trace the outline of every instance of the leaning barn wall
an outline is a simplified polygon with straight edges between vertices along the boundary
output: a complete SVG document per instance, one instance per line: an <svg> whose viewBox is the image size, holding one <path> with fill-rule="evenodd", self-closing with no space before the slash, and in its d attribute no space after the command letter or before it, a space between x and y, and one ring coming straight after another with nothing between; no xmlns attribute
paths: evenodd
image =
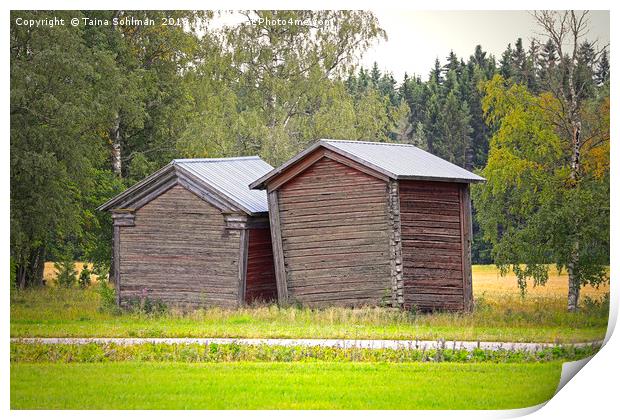
<svg viewBox="0 0 620 420"><path fill-rule="evenodd" d="M311 306L336 305L391 304L393 291L391 281L389 212L387 183L381 180L338 162L324 157L277 190L281 237L288 296L289 301L295 301Z"/></svg>

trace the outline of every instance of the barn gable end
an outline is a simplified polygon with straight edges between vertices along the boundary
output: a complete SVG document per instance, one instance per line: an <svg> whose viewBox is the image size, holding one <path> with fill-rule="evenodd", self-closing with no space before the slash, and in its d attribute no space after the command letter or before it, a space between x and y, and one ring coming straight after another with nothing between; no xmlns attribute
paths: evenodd
<svg viewBox="0 0 620 420"><path fill-rule="evenodd" d="M155 198L135 212L134 226L121 226L120 231L120 294L123 304L133 299L139 299L144 294L154 299L160 299L166 303L192 307L213 305L234 306L240 301L239 254L241 235L239 229L228 229L224 215L215 207L181 186L177 185Z"/></svg>

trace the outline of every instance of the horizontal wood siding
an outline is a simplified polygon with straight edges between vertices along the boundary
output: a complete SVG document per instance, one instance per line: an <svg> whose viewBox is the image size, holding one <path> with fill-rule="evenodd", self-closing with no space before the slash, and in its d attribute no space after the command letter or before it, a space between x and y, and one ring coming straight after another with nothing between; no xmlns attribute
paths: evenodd
<svg viewBox="0 0 620 420"><path fill-rule="evenodd" d="M461 185L454 183L411 181L399 181L401 219L404 295L405 308L415 307L421 310L464 310L462 245L461 232Z"/></svg>
<svg viewBox="0 0 620 420"><path fill-rule="evenodd" d="M388 199L386 182L325 157L317 161L296 177L278 189L278 202L288 296L289 300L312 306L320 306L329 304L342 305L378 304L385 298L391 299L390 266L390 233L388 227Z"/></svg>
<svg viewBox="0 0 620 420"><path fill-rule="evenodd" d="M148 297L176 305L193 307L214 305L235 306L239 301L239 268L240 230L226 229L224 217L220 211L181 186L175 186L135 212L135 227L120 226L120 289L121 303L140 296L145 292Z"/></svg>
<svg viewBox="0 0 620 420"><path fill-rule="evenodd" d="M254 228L248 230L249 236L246 291L245 300L247 304L257 300L262 301L275 301L277 298L277 289L274 268L274 264L270 229L268 228Z"/></svg>

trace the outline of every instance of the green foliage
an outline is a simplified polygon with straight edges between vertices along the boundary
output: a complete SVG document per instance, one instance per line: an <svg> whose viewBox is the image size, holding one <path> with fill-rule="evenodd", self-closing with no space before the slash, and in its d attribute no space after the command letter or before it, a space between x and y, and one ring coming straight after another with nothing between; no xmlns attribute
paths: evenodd
<svg viewBox="0 0 620 420"><path fill-rule="evenodd" d="M161 315L165 314L168 310L167 306L162 300L158 299L154 299L148 296L145 290L140 296L133 297L129 299L126 305L126 311L131 313L135 313L147 315Z"/></svg>
<svg viewBox="0 0 620 420"><path fill-rule="evenodd" d="M85 288L89 286L90 286L91 280L90 275L91 277L91 272L87 264L84 264L78 278L78 283L81 288Z"/></svg>
<svg viewBox="0 0 620 420"><path fill-rule="evenodd" d="M597 285L608 280L606 268L609 258L609 176L585 172L577 186L570 180L570 142L566 140L553 122L554 114L560 111L560 103L549 94L535 95L522 85L508 83L500 76L496 76L483 86L484 92L483 108L490 123L499 126L492 139L487 166L480 172L487 180L486 184L474 186L473 196L477 211L477 218L486 239L493 245L493 260L504 271L513 270L519 279L519 285L524 292L530 278L534 285L544 285L548 276L548 263L555 263L560 270L566 270L571 262L571 253L575 246L582 257L573 269L581 285ZM604 112L598 117L605 119Z"/></svg>
<svg viewBox="0 0 620 420"><path fill-rule="evenodd" d="M52 246L63 246L82 235L82 193L93 186L89 171L104 161L104 144L100 132L106 128L106 106L109 96L101 82L109 68L108 56L88 48L82 39L80 30L71 26L37 27L18 26L13 23L17 15L30 19L46 18L50 12L12 12L11 29L11 254L17 264L18 282L20 287L42 283L42 265ZM67 19L77 16L74 12L59 11L55 16Z"/></svg>
<svg viewBox="0 0 620 420"><path fill-rule="evenodd" d="M54 262L54 267L57 272L56 277L56 281L58 285L63 287L70 288L74 286L77 280L77 273L73 259L72 255L69 253L64 253L59 261Z"/></svg>
<svg viewBox="0 0 620 420"><path fill-rule="evenodd" d="M594 299L589 296L587 296L582 299L581 306L583 312L590 315L594 317L601 317L603 318L609 315L610 299L610 294L606 293L601 299Z"/></svg>
<svg viewBox="0 0 620 420"><path fill-rule="evenodd" d="M11 290L13 290L17 287L16 280L17 278L16 273L16 269L17 269L15 261L11 256L9 261L10 267L9 266L10 271L10 286Z"/></svg>
<svg viewBox="0 0 620 420"><path fill-rule="evenodd" d="M100 278L98 283L99 283L97 291L99 296L99 311L107 313L118 313L118 308L116 304L116 296L115 289L111 287L105 279Z"/></svg>

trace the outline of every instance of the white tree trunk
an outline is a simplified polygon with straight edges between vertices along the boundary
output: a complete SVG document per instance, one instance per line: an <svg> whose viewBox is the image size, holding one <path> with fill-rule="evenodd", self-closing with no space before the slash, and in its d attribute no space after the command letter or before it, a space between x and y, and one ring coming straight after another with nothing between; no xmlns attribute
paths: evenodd
<svg viewBox="0 0 620 420"><path fill-rule="evenodd" d="M569 286L568 293L568 311L573 312L577 311L579 302L580 292L581 283L579 277L576 272L575 268L578 263L579 259L579 253L576 245L571 254L571 260L568 265Z"/></svg>
<svg viewBox="0 0 620 420"><path fill-rule="evenodd" d="M111 127L109 134L111 150L111 160L113 173L119 177L123 176L122 175L121 146L120 123L120 118L117 113L112 129Z"/></svg>

